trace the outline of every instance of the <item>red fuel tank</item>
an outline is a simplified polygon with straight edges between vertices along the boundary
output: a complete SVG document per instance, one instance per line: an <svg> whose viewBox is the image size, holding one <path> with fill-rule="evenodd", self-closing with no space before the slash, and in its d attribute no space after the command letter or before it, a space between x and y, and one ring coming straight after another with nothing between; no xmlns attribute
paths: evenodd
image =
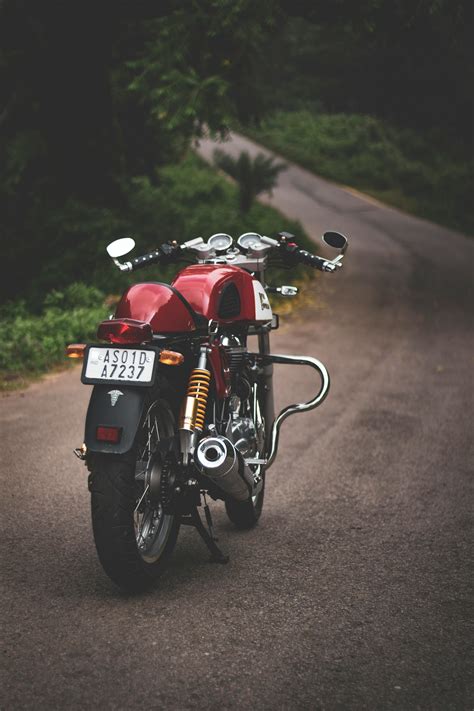
<svg viewBox="0 0 474 711"><path fill-rule="evenodd" d="M115 315L115 319L131 319L149 323L155 333L185 332L195 330L198 326L205 325L212 319L222 323L243 322L266 322L272 319L272 311L265 291L259 282L243 269L228 265L190 265L180 272L171 285L151 282L133 285L124 293L117 307Z"/></svg>
<svg viewBox="0 0 474 711"><path fill-rule="evenodd" d="M171 284L185 297L195 312L203 315L208 320L212 319L224 323L231 323L236 321L255 322L269 321L272 317L272 311L265 291L259 282L252 277L246 270L230 265L191 265L180 272Z"/></svg>

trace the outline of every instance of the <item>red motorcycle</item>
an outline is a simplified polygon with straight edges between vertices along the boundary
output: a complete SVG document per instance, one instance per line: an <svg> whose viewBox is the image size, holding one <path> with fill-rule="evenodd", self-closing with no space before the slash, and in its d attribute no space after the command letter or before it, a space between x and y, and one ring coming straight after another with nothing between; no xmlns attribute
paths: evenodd
<svg viewBox="0 0 474 711"><path fill-rule="evenodd" d="M314 358L270 354L270 330L278 328L278 316L272 313L268 292L292 297L298 290L294 287L271 288L264 283L270 252L289 268L301 262L329 273L340 268L348 240L338 232L326 232L323 241L341 252L334 260L326 260L299 248L290 234L281 232L275 239L251 233L242 234L235 246L231 235L216 233L206 242L200 238L182 244L166 243L149 254L123 262L119 261L136 245L129 237L110 243L106 251L122 271L132 271L155 263L168 264L181 260L187 251L194 253L197 263L184 268L171 283L147 282L133 285L122 295L114 316L99 325L97 335L102 344L69 345L67 355L84 358L81 382L94 385L86 418L84 445L74 452L88 465L94 539L103 569L117 585L128 590L141 590L159 577L176 543L180 525L192 525L210 550L212 562L226 563L228 559L218 546L206 497L223 500L229 518L239 530L255 526L263 507L266 472L276 459L281 423L291 414L308 411L320 405L329 392L329 376L323 364ZM322 380L318 393L306 403L287 406L275 418L272 377L274 364L305 365L315 369ZM248 351L247 340L250 335L258 336L258 352ZM202 504L206 522L198 512Z"/></svg>

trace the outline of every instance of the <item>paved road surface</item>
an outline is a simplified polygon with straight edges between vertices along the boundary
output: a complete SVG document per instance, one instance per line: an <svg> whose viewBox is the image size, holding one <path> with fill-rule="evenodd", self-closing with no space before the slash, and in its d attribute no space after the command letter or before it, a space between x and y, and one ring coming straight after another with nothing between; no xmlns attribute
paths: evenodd
<svg viewBox="0 0 474 711"><path fill-rule="evenodd" d="M232 562L226 567L208 565L206 552L193 532L187 530L180 538L171 568L159 589L136 598L119 594L101 571L92 545L85 470L70 452L80 441L89 388L80 385L77 371L61 374L1 401L3 630L1 708L120 709L472 709L473 699L469 689L469 562L472 448L472 342L469 338L472 242L462 236L363 199L292 167L280 177L272 202L290 216L298 217L315 240L325 228L339 229L352 238L344 272L320 277L314 289L314 305L278 332L274 351L314 354L327 364L333 379L332 394L320 410L285 422L279 459L271 471L263 518L256 531L235 533L219 508L217 523ZM280 379L280 400L288 402L309 387L308 373L288 373ZM249 144L237 137L227 148L237 152Z"/></svg>

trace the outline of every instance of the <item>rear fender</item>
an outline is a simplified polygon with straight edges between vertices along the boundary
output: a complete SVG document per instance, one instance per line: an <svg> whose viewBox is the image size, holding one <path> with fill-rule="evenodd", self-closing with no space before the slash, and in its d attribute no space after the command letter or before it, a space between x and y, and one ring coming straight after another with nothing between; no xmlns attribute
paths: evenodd
<svg viewBox="0 0 474 711"><path fill-rule="evenodd" d="M137 388L124 386L104 385L96 385L93 389L86 417L85 434L85 442L88 452L98 453L123 454L129 451L133 446L149 393L149 388ZM98 441L96 437L97 426L121 427L121 440L117 443Z"/></svg>

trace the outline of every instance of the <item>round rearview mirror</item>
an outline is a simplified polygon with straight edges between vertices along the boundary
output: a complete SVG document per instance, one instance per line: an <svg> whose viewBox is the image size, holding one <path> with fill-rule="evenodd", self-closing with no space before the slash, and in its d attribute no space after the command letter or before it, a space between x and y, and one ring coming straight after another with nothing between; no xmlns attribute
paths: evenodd
<svg viewBox="0 0 474 711"><path fill-rule="evenodd" d="M111 258L116 259L125 255L129 253L135 246L135 241L131 238L122 238L114 241L108 245L106 249L108 254Z"/></svg>
<svg viewBox="0 0 474 711"><path fill-rule="evenodd" d="M322 239L324 243L333 248L341 250L345 250L347 248L348 242L347 238L339 232L330 231L323 233Z"/></svg>

